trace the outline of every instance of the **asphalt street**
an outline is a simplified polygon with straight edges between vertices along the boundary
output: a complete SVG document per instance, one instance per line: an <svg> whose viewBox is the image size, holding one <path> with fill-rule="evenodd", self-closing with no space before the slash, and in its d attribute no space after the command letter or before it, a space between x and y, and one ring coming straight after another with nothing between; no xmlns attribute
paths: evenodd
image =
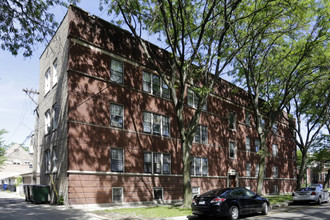
<svg viewBox="0 0 330 220"><path fill-rule="evenodd" d="M64 206L57 206L46 204L38 204L36 205L29 202L26 202L24 197L20 196L15 193L0 191L0 219L9 220L55 220L63 219L66 220L99 220L100 218L84 211L75 209L71 209Z"/></svg>
<svg viewBox="0 0 330 220"><path fill-rule="evenodd" d="M69 208L65 206L57 206L46 204L39 204L35 205L29 202L26 202L24 197L20 196L15 193L0 191L0 220L4 219L7 220L45 220L56 220L60 219L77 220L89 220L110 219L113 217L105 216L98 216L94 213L90 213L85 210ZM244 216L241 216L240 219L249 220L261 220L265 219L270 220L286 220L290 219L297 220L330 220L330 203L324 203L321 205L312 204L292 205L281 208L272 209L267 216L260 215L260 214ZM170 218L166 219L169 220L221 220L226 218L214 218L210 217L201 219L193 215L191 216L185 216ZM131 219L126 217L117 219Z"/></svg>

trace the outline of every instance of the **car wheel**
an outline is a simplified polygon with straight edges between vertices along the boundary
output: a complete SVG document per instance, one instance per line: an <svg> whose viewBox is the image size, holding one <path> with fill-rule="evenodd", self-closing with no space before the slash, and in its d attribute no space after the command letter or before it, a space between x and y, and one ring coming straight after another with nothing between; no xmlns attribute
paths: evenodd
<svg viewBox="0 0 330 220"><path fill-rule="evenodd" d="M264 204L263 202L262 209L262 213L263 215L267 215L269 210L269 208L266 202Z"/></svg>
<svg viewBox="0 0 330 220"><path fill-rule="evenodd" d="M322 204L321 197L319 197L317 203L319 205L321 205Z"/></svg>
<svg viewBox="0 0 330 220"><path fill-rule="evenodd" d="M234 205L235 206L231 206L229 210L229 216L228 216L230 220L234 220L238 219L239 215L239 209L238 207Z"/></svg>

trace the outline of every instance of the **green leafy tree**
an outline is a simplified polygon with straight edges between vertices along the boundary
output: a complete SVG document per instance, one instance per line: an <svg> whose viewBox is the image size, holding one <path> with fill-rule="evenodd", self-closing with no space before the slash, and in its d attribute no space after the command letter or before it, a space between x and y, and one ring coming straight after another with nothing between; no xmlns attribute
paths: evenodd
<svg viewBox="0 0 330 220"><path fill-rule="evenodd" d="M318 165L316 171L320 172L327 169L327 176L323 184L325 188L329 188L329 184L328 186L330 175L330 135L328 134L320 134L316 139L312 146L312 150L314 151L313 157L313 161L317 163Z"/></svg>
<svg viewBox="0 0 330 220"><path fill-rule="evenodd" d="M64 4L57 0L26 0L22 1L16 0L0 0L0 41L1 49L10 51L13 55L17 55L22 48L23 52L23 56L28 57L32 55L35 45L41 42L46 42L48 37L53 35L58 24L54 19L54 14L49 12L50 8L58 4Z"/></svg>
<svg viewBox="0 0 330 220"><path fill-rule="evenodd" d="M291 123L290 129L296 134L294 140L301 153L301 166L299 166L299 170L297 178L297 188L300 188L308 160L308 154L315 143L318 143L318 136L328 121L330 113L330 76L328 71L324 71L320 69L314 73L314 78L313 82L306 86L303 90L296 94L292 101L288 104L287 111L296 119L296 123Z"/></svg>
<svg viewBox="0 0 330 220"><path fill-rule="evenodd" d="M273 1L268 4L280 4L278 8L269 8L264 13L260 13L253 17L247 25L241 23L234 34L234 38L238 45L246 41L242 36L250 36L250 43L246 46L236 55L234 64L235 70L232 75L247 88L250 96L253 113L255 121L255 125L261 144L259 167L257 193L262 193L265 163L266 156L270 154L267 151L267 139L272 132L272 128L275 123L284 116L283 111L293 98L308 85L313 84L313 80L318 77L319 70L327 67L329 59L327 49L329 37L329 11L324 7L329 3L322 1L308 1L307 7L306 2L291 0L293 1ZM259 2L257 1L252 4L251 8L255 7Z"/></svg>
<svg viewBox="0 0 330 220"><path fill-rule="evenodd" d="M6 147L4 143L3 137L2 137L6 132L7 134L7 131L3 129L1 129L0 132L0 169L1 167L5 161L6 160L5 155Z"/></svg>

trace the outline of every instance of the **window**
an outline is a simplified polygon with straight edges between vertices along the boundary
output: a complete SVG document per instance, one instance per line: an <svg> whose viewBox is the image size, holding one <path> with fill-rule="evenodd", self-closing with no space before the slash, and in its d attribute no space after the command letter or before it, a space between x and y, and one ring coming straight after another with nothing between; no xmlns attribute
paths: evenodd
<svg viewBox="0 0 330 220"><path fill-rule="evenodd" d="M122 203L123 201L123 188L119 187L113 187L112 190L112 202L115 203Z"/></svg>
<svg viewBox="0 0 330 220"><path fill-rule="evenodd" d="M208 142L208 130L206 126L202 125L198 125L197 128L194 139L194 142L202 143L207 144Z"/></svg>
<svg viewBox="0 0 330 220"><path fill-rule="evenodd" d="M152 199L157 200L163 200L163 188L156 187L158 188L154 188L153 192L154 196L153 194L154 198Z"/></svg>
<svg viewBox="0 0 330 220"><path fill-rule="evenodd" d="M258 152L260 149L260 140L255 140L255 152Z"/></svg>
<svg viewBox="0 0 330 220"><path fill-rule="evenodd" d="M170 92L168 87L164 81L157 75L152 74L145 72L143 72L143 91L147 92L154 95L169 99L170 97Z"/></svg>
<svg viewBox="0 0 330 220"><path fill-rule="evenodd" d="M264 178L268 177L267 176L266 173L267 175L267 169L265 164L264 171Z"/></svg>
<svg viewBox="0 0 330 220"><path fill-rule="evenodd" d="M58 105L56 104L54 105L53 106L53 112L52 110L53 115L52 120L52 124L53 130L57 129L58 125L59 111Z"/></svg>
<svg viewBox="0 0 330 220"><path fill-rule="evenodd" d="M236 151L235 142L230 142L229 145L229 157L234 159L235 157L236 159Z"/></svg>
<svg viewBox="0 0 330 220"><path fill-rule="evenodd" d="M272 147L272 153L274 157L275 155L275 158L278 154L278 145L277 144L273 144Z"/></svg>
<svg viewBox="0 0 330 220"><path fill-rule="evenodd" d="M272 127L272 130L274 134L277 134L278 132L278 124L276 123L274 123Z"/></svg>
<svg viewBox="0 0 330 220"><path fill-rule="evenodd" d="M45 153L45 163L46 161L45 166L46 164L45 171L46 173L50 173L50 168L51 164L50 157L50 150L46 150Z"/></svg>
<svg viewBox="0 0 330 220"><path fill-rule="evenodd" d="M51 130L52 129L51 126L51 115L50 110L47 110L45 114L45 133L48 134Z"/></svg>
<svg viewBox="0 0 330 220"><path fill-rule="evenodd" d="M58 67L57 62L57 58L53 63L53 85L54 87L57 83L58 79L58 76L57 65Z"/></svg>
<svg viewBox="0 0 330 220"><path fill-rule="evenodd" d="M197 158L192 158L191 175L199 176L204 175L202 176L207 176L208 174L208 160L207 158L203 158L195 157Z"/></svg>
<svg viewBox="0 0 330 220"><path fill-rule="evenodd" d="M272 170L273 172L273 178L278 178L278 167L276 166L274 166Z"/></svg>
<svg viewBox="0 0 330 220"><path fill-rule="evenodd" d="M50 90L51 76L50 77L51 72L50 74L50 69L48 69L45 74L45 96Z"/></svg>
<svg viewBox="0 0 330 220"><path fill-rule="evenodd" d="M57 157L56 148L53 147L52 156L52 171L53 173L57 173Z"/></svg>
<svg viewBox="0 0 330 220"><path fill-rule="evenodd" d="M258 177L259 171L259 164L256 164L255 173L255 177Z"/></svg>
<svg viewBox="0 0 330 220"><path fill-rule="evenodd" d="M188 92L187 96L188 94L187 100L188 98L188 106L192 107L193 108L197 109L198 107L199 98L198 97L194 91L188 88ZM205 103L202 108L202 110L206 110L205 111L207 110L206 103Z"/></svg>
<svg viewBox="0 0 330 220"><path fill-rule="evenodd" d="M145 152L144 155L144 172L146 173L165 174L170 174L171 172L171 158L169 154L155 153L149 152Z"/></svg>
<svg viewBox="0 0 330 220"><path fill-rule="evenodd" d="M245 112L245 122L247 125L251 125L250 120L250 112L246 111Z"/></svg>
<svg viewBox="0 0 330 220"><path fill-rule="evenodd" d="M236 114L233 112L229 112L229 120L228 118L229 122L229 129L234 130L236 129Z"/></svg>
<svg viewBox="0 0 330 220"><path fill-rule="evenodd" d="M193 198L198 195L200 194L200 187L192 187L192 198Z"/></svg>
<svg viewBox="0 0 330 220"><path fill-rule="evenodd" d="M111 113L110 122L111 126L116 127L123 128L123 107L122 105L112 104L110 106L110 115Z"/></svg>
<svg viewBox="0 0 330 220"><path fill-rule="evenodd" d="M122 84L123 84L123 63L115 60L111 60L111 73L110 80L117 83Z"/></svg>
<svg viewBox="0 0 330 220"><path fill-rule="evenodd" d="M153 156L153 169L154 173L159 174L161 174L161 154L159 153L154 153Z"/></svg>
<svg viewBox="0 0 330 220"><path fill-rule="evenodd" d="M114 148L112 149L111 150L111 171L114 172L123 172L124 168L124 154L123 149L118 149Z"/></svg>
<svg viewBox="0 0 330 220"><path fill-rule="evenodd" d="M170 136L170 131L169 133L170 128L170 124L169 117L163 116L148 112L143 112L143 131L149 133L155 134L157 135Z"/></svg>
<svg viewBox="0 0 330 220"><path fill-rule="evenodd" d="M251 163L247 163L246 166L246 176L249 177L251 176Z"/></svg>
<svg viewBox="0 0 330 220"><path fill-rule="evenodd" d="M278 185L273 185L273 194L278 194Z"/></svg>
<svg viewBox="0 0 330 220"><path fill-rule="evenodd" d="M250 151L251 150L250 139L249 137L246 137L246 151Z"/></svg>

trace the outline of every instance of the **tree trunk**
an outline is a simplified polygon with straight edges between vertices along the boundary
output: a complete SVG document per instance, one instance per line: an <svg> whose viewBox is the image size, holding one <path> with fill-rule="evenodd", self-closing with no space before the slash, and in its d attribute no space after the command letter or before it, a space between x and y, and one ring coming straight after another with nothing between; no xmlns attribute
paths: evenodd
<svg viewBox="0 0 330 220"><path fill-rule="evenodd" d="M329 183L330 175L330 169L328 169L327 177L326 178L323 185L324 186L324 190L325 189L329 188L329 184L327 183Z"/></svg>
<svg viewBox="0 0 330 220"><path fill-rule="evenodd" d="M302 160L301 165L299 169L299 173L298 175L296 189L302 188L301 187L301 183L304 176L306 163L307 163L307 153L303 150L301 150L302 154Z"/></svg>
<svg viewBox="0 0 330 220"><path fill-rule="evenodd" d="M259 163L258 183L257 184L257 193L261 195L263 194L263 186L264 174L267 150L266 141L266 137L264 133L262 132L260 135L260 147L261 149L259 151L260 158Z"/></svg>
<svg viewBox="0 0 330 220"><path fill-rule="evenodd" d="M190 208L192 201L192 197L191 178L190 174L191 170L191 159L190 154L192 143L189 143L189 141L185 140L182 141L183 159L183 188L184 192L183 205L185 208Z"/></svg>

